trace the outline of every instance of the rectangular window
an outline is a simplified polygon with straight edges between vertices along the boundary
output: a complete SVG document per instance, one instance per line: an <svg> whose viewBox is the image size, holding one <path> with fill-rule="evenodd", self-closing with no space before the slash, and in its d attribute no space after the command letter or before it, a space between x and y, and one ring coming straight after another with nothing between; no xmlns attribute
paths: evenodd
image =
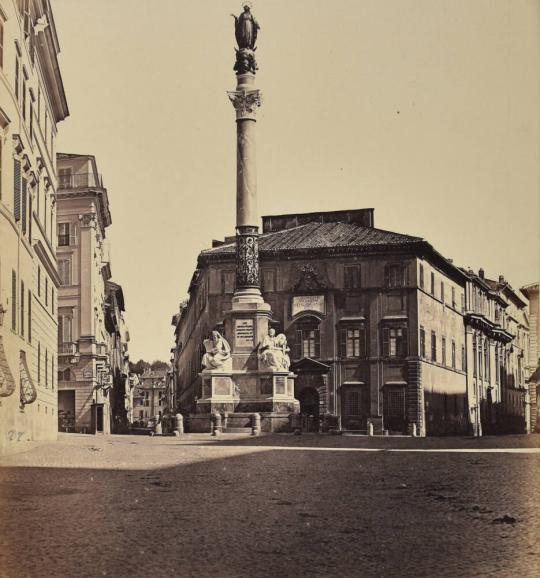
<svg viewBox="0 0 540 578"><path fill-rule="evenodd" d="M0 19L0 68L3 68L3 56L4 36L4 23L2 19Z"/></svg>
<svg viewBox="0 0 540 578"><path fill-rule="evenodd" d="M452 308L456 309L456 301L455 296L456 298L455 291L455 287L452 287L451 290L451 294Z"/></svg>
<svg viewBox="0 0 540 578"><path fill-rule="evenodd" d="M12 330L16 332L17 318L17 307L16 303L17 297L17 281L16 272L12 269Z"/></svg>
<svg viewBox="0 0 540 578"><path fill-rule="evenodd" d="M14 217L17 222L21 219L21 164L19 160L15 159L14 162Z"/></svg>
<svg viewBox="0 0 540 578"><path fill-rule="evenodd" d="M461 293L461 311L464 312L465 310L465 294L463 293Z"/></svg>
<svg viewBox="0 0 540 578"><path fill-rule="evenodd" d="M302 357L316 358L319 357L318 348L319 342L318 344L319 330L302 330Z"/></svg>
<svg viewBox="0 0 540 578"><path fill-rule="evenodd" d="M45 355L45 386L47 389L48 385L48 351L46 348Z"/></svg>
<svg viewBox="0 0 540 578"><path fill-rule="evenodd" d="M29 116L30 114L29 122L30 138L32 141L33 137L33 103L31 100L29 107Z"/></svg>
<svg viewBox="0 0 540 578"><path fill-rule="evenodd" d="M41 269L39 265L38 268L38 276L37 287L38 297L41 297Z"/></svg>
<svg viewBox="0 0 540 578"><path fill-rule="evenodd" d="M456 369L456 344L454 340L452 340L452 343L451 348L452 346L451 353L451 364L453 369Z"/></svg>
<svg viewBox="0 0 540 578"><path fill-rule="evenodd" d="M437 342L436 335L434 331L432 331L431 336L431 360L434 362L438 361L437 360Z"/></svg>
<svg viewBox="0 0 540 578"><path fill-rule="evenodd" d="M426 355L425 344L426 346L425 339L425 331L424 327L420 327L420 356L424 359Z"/></svg>
<svg viewBox="0 0 540 578"><path fill-rule="evenodd" d="M59 185L58 183L59 188L71 188L73 185L73 176L71 168L62 168L58 170L59 181Z"/></svg>
<svg viewBox="0 0 540 578"><path fill-rule="evenodd" d="M435 277L434 272L431 272L431 282L430 291L431 295L435 296Z"/></svg>
<svg viewBox="0 0 540 578"><path fill-rule="evenodd" d="M466 371L466 360L465 347L463 344L461 351L461 367L462 371Z"/></svg>
<svg viewBox="0 0 540 578"><path fill-rule="evenodd" d="M48 306L48 277L46 277L45 280L45 305Z"/></svg>
<svg viewBox="0 0 540 578"><path fill-rule="evenodd" d="M272 292L276 291L276 285L275 281L276 277L276 273L274 269L262 269L262 290L265 292Z"/></svg>
<svg viewBox="0 0 540 578"><path fill-rule="evenodd" d="M400 287L404 286L405 282L405 267L401 264L392 264L386 266L386 287Z"/></svg>
<svg viewBox="0 0 540 578"><path fill-rule="evenodd" d="M361 287L361 272L360 265L354 265L350 266L344 266L344 287L347 289L355 289Z"/></svg>
<svg viewBox="0 0 540 578"><path fill-rule="evenodd" d="M26 96L27 92L26 87L26 81L23 77L22 86L22 104L21 104L23 120L26 121L27 116L26 111Z"/></svg>
<svg viewBox="0 0 540 578"><path fill-rule="evenodd" d="M499 357L499 350L498 346L496 346L495 351L495 378L496 384L499 384L499 368L500 364Z"/></svg>
<svg viewBox="0 0 540 578"><path fill-rule="evenodd" d="M20 66L18 57L16 57L15 74L15 93L17 101L19 100L19 94L20 74Z"/></svg>
<svg viewBox="0 0 540 578"><path fill-rule="evenodd" d="M70 246L70 223L58 223L58 246Z"/></svg>
<svg viewBox="0 0 540 578"><path fill-rule="evenodd" d="M41 382L41 345L39 341L38 343L37 363L37 374L38 384L42 383Z"/></svg>
<svg viewBox="0 0 540 578"><path fill-rule="evenodd" d="M421 263L420 265L419 272L419 285L422 290L424 287L424 267Z"/></svg>
<svg viewBox="0 0 540 578"><path fill-rule="evenodd" d="M32 340L32 294L30 290L28 290L28 341L31 342Z"/></svg>
<svg viewBox="0 0 540 578"><path fill-rule="evenodd" d="M483 361L482 344L482 340L480 339L478 343L478 365L477 363L478 370L478 374L479 378L483 378Z"/></svg>
<svg viewBox="0 0 540 578"><path fill-rule="evenodd" d="M407 355L408 348L407 345L407 327L383 327L383 356L388 357L403 357Z"/></svg>
<svg viewBox="0 0 540 578"><path fill-rule="evenodd" d="M222 283L222 290L223 294L233 294L235 287L235 271L222 271L221 275Z"/></svg>
<svg viewBox="0 0 540 578"><path fill-rule="evenodd" d="M476 337L474 337L473 340L473 376L476 377L477 375L477 348Z"/></svg>
<svg viewBox="0 0 540 578"><path fill-rule="evenodd" d="M26 322L25 315L25 309L24 305L26 296L25 291L25 286L23 281L21 279L20 284L20 316L21 314L20 323L20 333L24 338L25 332L25 323Z"/></svg>
<svg viewBox="0 0 540 578"><path fill-rule="evenodd" d="M366 335L365 326L360 326L341 329L341 356L345 358L354 358L365 357L366 353Z"/></svg>
<svg viewBox="0 0 540 578"><path fill-rule="evenodd" d="M21 198L21 207L22 227L22 231L25 235L27 231L27 180L23 176L22 181Z"/></svg>
<svg viewBox="0 0 540 578"><path fill-rule="evenodd" d="M58 271L62 286L67 286L72 284L71 269L71 259L63 259L58 261Z"/></svg>
<svg viewBox="0 0 540 578"><path fill-rule="evenodd" d="M446 366L447 362L446 355L446 339L447 338L443 337L441 339L441 349L442 347L441 356L441 361L444 366Z"/></svg>
<svg viewBox="0 0 540 578"><path fill-rule="evenodd" d="M442 302L444 303L445 301L445 289L444 282L441 281L441 295L440 297Z"/></svg>
<svg viewBox="0 0 540 578"><path fill-rule="evenodd" d="M306 326L296 331L295 357L298 358L305 357L318 359L320 356L320 332L317 326L311 325L313 326Z"/></svg>

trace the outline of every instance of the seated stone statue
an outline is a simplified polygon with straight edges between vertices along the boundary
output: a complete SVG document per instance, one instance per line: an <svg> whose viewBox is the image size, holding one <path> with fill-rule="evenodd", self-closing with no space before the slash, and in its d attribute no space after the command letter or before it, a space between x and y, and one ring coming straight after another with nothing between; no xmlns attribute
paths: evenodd
<svg viewBox="0 0 540 578"><path fill-rule="evenodd" d="M259 347L259 356L261 360L267 367L281 371L289 371L290 359L288 353L290 350L287 345L287 340L284 334L275 335L275 330L270 327L268 334L261 343Z"/></svg>
<svg viewBox="0 0 540 578"><path fill-rule="evenodd" d="M212 370L221 369L225 371L230 370L231 362L231 349L229 344L225 338L217 331L212 331L212 338L204 340L204 344L206 352L202 357L202 364L205 370Z"/></svg>

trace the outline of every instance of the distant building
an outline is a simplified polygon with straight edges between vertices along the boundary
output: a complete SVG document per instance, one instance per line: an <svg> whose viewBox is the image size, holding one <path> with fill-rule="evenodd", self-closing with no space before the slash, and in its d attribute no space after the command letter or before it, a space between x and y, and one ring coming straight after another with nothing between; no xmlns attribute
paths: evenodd
<svg viewBox="0 0 540 578"><path fill-rule="evenodd" d="M58 214L58 267L61 281L58 310L59 328L58 332L59 352L58 372L59 382L59 426L61 430L95 433L109 433L117 428L125 429L127 417L124 399L128 382L127 359L127 331L124 324L124 297L121 287L111 281L111 270L106 231L111 222L107 190L98 171L95 159L92 155L58 154L57 159L59 182L57 198Z"/></svg>
<svg viewBox="0 0 540 578"><path fill-rule="evenodd" d="M503 400L506 413L518 399L523 402L522 380L504 377L504 389L496 388L496 372L490 373L489 386L473 363L474 351L489 351L489 367L495 368L495 350L509 364L517 362L525 337L524 303L507 287L494 287L452 264L421 238L375 229L372 209L263 217L263 233L259 240L263 299L273 307L271 325L287 336L295 380L295 397L300 401L301 413L326 423L339 419L342 429L366 431L369 422L376 432L405 433L415 431L420 435L481 433L485 400ZM203 339L215 328L222 328L224 311L230 308L235 282L235 242L233 236L200 253L189 289L189 298L173 318L175 329L174 374L176 381L176 403L187 417L195 411L197 399L204 395L200 378ZM482 326L484 313L473 306L475 292L481 289L490 294L490 314ZM521 431L522 402L513 427ZM512 308L512 317L503 313ZM516 338L513 353L508 353Z"/></svg>
<svg viewBox="0 0 540 578"><path fill-rule="evenodd" d="M145 425L147 424L149 419L153 418L159 415L163 415L167 405L166 384L167 386L167 370L155 370L147 369L139 378L139 382L134 391L133 397L134 401L133 412L133 421Z"/></svg>
<svg viewBox="0 0 540 578"><path fill-rule="evenodd" d="M530 350L526 370L527 382L529 386L529 392L531 408L531 431L540 430L540 405L538 402L540 398L540 311L539 288L540 284L537 282L525 286L521 288L521 292L526 296L529 302L530 342Z"/></svg>
<svg viewBox="0 0 540 578"><path fill-rule="evenodd" d="M55 196L57 184L55 160L55 145L58 123L69 115L58 59L60 50L51 7L48 1L28 0L24 2L2 2L0 8L0 153L0 453L21 441L55 439L57 434L57 406L56 373L57 363L56 322L58 277L55 251L56 241L56 213Z"/></svg>

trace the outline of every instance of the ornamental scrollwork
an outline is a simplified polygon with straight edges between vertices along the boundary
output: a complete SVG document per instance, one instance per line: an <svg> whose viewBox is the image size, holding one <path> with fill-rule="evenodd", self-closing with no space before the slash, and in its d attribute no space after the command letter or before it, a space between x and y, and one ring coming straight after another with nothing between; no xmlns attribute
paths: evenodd
<svg viewBox="0 0 540 578"><path fill-rule="evenodd" d="M236 239L237 244L236 259L236 284L237 288L260 287L259 270L258 239L257 227L244 227L242 231L238 231Z"/></svg>

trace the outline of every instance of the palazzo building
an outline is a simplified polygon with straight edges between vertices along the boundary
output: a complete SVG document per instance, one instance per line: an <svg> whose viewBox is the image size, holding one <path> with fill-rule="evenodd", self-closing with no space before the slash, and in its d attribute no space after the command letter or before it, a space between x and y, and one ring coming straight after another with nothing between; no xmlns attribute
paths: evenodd
<svg viewBox="0 0 540 578"><path fill-rule="evenodd" d="M540 284L536 282L527 285L521 288L521 292L526 296L529 301L530 344L529 361L526 371L531 407L531 431L540 431L540 405L538 402L540 399L540 344L539 340L540 332L540 305L539 292Z"/></svg>
<svg viewBox="0 0 540 578"><path fill-rule="evenodd" d="M497 419L507 427L520 430L519 419L508 418L515 404L523 417L523 382L519 367L520 352L526 343L525 302L505 283L491 283L459 268L421 238L375 229L373 209L263 217L263 233L259 239L262 291L272 310L271 326L287 336L295 379L295 396L300 402L301 414L340 423L342 429L366 431L370 422L378 432L430 435L481 433L483 420L489 420L487 405L502 403ZM230 309L235 280L235 245L233 236L200 253L189 289L189 298L173 318L175 329L174 374L176 378L176 404L186 416L193 412L201 391L202 343L212 329L223 327L223 312ZM471 360L488 364L488 374ZM482 291L490 296L483 302Z"/></svg>
<svg viewBox="0 0 540 578"><path fill-rule="evenodd" d="M134 393L133 420L137 422L141 425L146 425L150 419L164 414L168 407L167 398L167 386L169 370L157 370L147 369L139 378L139 382L135 387Z"/></svg>
<svg viewBox="0 0 540 578"><path fill-rule="evenodd" d="M111 281L111 267L106 232L111 223L108 194L97 168L96 160L92 155L58 154L57 161L59 179L57 200L58 212L58 268L61 282L58 306L59 332L58 391L60 416L59 429L89 433L125 431L130 408L126 406L126 394L129 399L129 385L127 347L128 335L123 318L125 309L122 288Z"/></svg>
<svg viewBox="0 0 540 578"><path fill-rule="evenodd" d="M0 453L26 440L56 439L57 432L57 325L58 277L56 261L56 171L55 144L58 123L69 115L58 59L60 50L52 10L48 0L0 0Z"/></svg>

